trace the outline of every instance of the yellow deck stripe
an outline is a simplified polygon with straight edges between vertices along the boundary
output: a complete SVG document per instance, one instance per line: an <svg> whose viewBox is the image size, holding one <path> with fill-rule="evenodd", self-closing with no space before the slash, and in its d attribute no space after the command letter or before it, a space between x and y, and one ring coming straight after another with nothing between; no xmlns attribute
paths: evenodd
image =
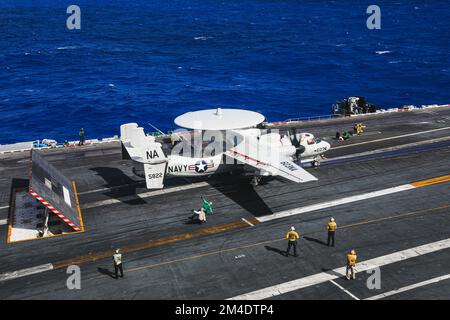
<svg viewBox="0 0 450 320"><path fill-rule="evenodd" d="M12 228L14 221L15 204L16 200L16 189L12 189L12 194L10 206L8 216L8 223L9 221L7 235L7 241L6 239L7 244L11 243L11 236Z"/></svg>
<svg viewBox="0 0 450 320"><path fill-rule="evenodd" d="M234 251L277 242L286 241L284 237L282 238L270 239L265 241L250 243L235 247L218 250L172 260L168 260L157 263L134 268L127 269L127 272L141 270L184 261L192 260L217 254L221 254ZM450 203L443 206L407 212L401 214L370 220L365 220L355 223L339 226L339 229L345 229L363 225L371 224L388 220L402 218L419 214L434 212L444 209L450 208ZM72 264L79 264L94 261L112 256L112 253L109 251L100 253L87 255L81 257L70 259L55 263L53 265L55 269L67 267ZM142 246L128 247L122 250L124 252L130 252L155 247L167 243L174 242L175 240L166 243L164 239L152 241L147 242L147 247ZM301 236L323 233L323 230L304 233ZM260 224L255 218L247 219L256 224ZM241 220L240 223L245 227L250 227L246 223ZM228 225L239 225L239 221ZM207 233L205 231L199 230L195 232ZM184 237L188 239L192 237ZM183 236L182 234L177 237Z"/></svg>
<svg viewBox="0 0 450 320"><path fill-rule="evenodd" d="M227 231L233 230L246 227L249 228L250 226L242 220L239 220L234 222L217 226L204 228L188 233L179 234L154 240L150 240L142 243L121 247L121 251L124 253L129 253L152 248L177 242L182 240L186 240L202 236L221 233ZM88 262L92 262L112 256L112 250L111 250L94 253L92 253L78 257L65 260L59 262L53 263L55 269L66 267L73 264L80 264ZM255 218L247 219L254 224L259 223Z"/></svg>
<svg viewBox="0 0 450 320"><path fill-rule="evenodd" d="M450 175L444 175L446 176L442 176L416 182L410 183L411 185L417 188L427 186L429 185L442 183L450 181Z"/></svg>
<svg viewBox="0 0 450 320"><path fill-rule="evenodd" d="M7 238L7 244L11 243L10 238L11 237L12 223L9 223L8 227Z"/></svg>
<svg viewBox="0 0 450 320"><path fill-rule="evenodd" d="M188 233L180 234L159 239L151 240L145 242L127 246L121 248L123 253L129 253L152 248L180 241L207 235L216 234L223 232L246 227L250 227L244 220L240 220L230 223L217 226L204 228ZM53 263L55 269L66 267L73 264L80 264L88 262L92 262L112 256L112 250L93 253ZM450 181L450 175L446 175L429 179L411 183L411 185L417 188L434 184ZM255 225L261 223L255 218L249 218L248 221ZM424 211L432 211L441 208L433 208L435 209L421 210ZM372 223L378 220L374 220L372 221L367 221L364 223ZM415 214L421 211L410 213L407 215ZM343 226L340 228L350 227L353 225ZM274 239L273 242L282 240L280 239ZM250 244L246 246L252 246L258 244ZM268 241L264 241L264 243L271 242L270 240ZM213 254L215 253L206 253L206 255ZM384 218L380 220L390 219L388 218Z"/></svg>
<svg viewBox="0 0 450 320"><path fill-rule="evenodd" d="M73 188L74 190L74 194L76 202L77 209L80 223L81 231L84 232L84 225L81 211L79 203L78 195L76 187L76 185L75 181L72 181Z"/></svg>
<svg viewBox="0 0 450 320"><path fill-rule="evenodd" d="M196 259L217 254L222 254L226 252L230 252L247 248L284 241L287 240L283 237L264 241L260 242L250 243L236 247L228 248L187 257L171 260L167 260L162 262L129 269L125 271L130 272L157 267L164 265ZM450 208L450 204L442 206L433 208L414 211L391 216L377 219L367 220L347 225L339 226L339 229L345 229L354 227L358 226L371 224L387 220L402 218L423 213L435 212L440 210ZM323 233L323 229L319 231L314 231L305 233L300 236L302 237L319 233Z"/></svg>

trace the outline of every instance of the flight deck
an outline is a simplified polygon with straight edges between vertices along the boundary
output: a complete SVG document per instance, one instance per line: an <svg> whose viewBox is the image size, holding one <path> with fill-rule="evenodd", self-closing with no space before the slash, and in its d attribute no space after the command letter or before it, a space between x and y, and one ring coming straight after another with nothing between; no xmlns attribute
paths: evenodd
<svg viewBox="0 0 450 320"><path fill-rule="evenodd" d="M448 225L450 210L450 107L434 108L314 121L269 124L267 128L295 128L312 134L331 143L331 149L318 168L306 167L319 180L302 184L287 182L273 177L263 178L258 186L252 186L248 177L225 173L201 178L174 178L166 180L164 190L147 190L144 179L133 174L131 161L123 160L120 142L116 141L95 145L41 150L46 159L69 179L76 181L84 227L83 231L27 241L9 242L13 193L28 186L30 151L0 154L0 299L450 299L450 229ZM192 223L188 218L201 204L202 195L214 203L214 214L208 215L206 224ZM287 243L283 236L294 225L300 234L298 257L285 257ZM357 275L354 281L344 279L345 255L354 248L358 255ZM68 275L66 271L69 265L78 265L81 270L81 290L69 290L66 285ZM343 142L335 139L335 133L351 129L355 122L363 122L367 127L363 133ZM125 278L116 280L113 276L112 255L117 247L122 250ZM338 224L335 247L326 246L326 224L332 215ZM368 289L367 282L372 267L379 267L381 274L381 288Z"/></svg>

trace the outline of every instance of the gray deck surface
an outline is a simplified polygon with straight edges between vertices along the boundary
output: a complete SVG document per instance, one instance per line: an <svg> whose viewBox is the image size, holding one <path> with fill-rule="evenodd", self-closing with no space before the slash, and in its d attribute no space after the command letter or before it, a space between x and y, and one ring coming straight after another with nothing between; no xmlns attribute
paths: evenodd
<svg viewBox="0 0 450 320"><path fill-rule="evenodd" d="M0 282L0 299L224 299L343 266L346 252L353 248L357 250L360 261L444 239L450 238L450 182L446 182L261 223L252 227L243 221L289 209L297 208L450 174L450 129L450 108L437 108L428 110L372 116L364 120L367 128L364 134L343 142L333 140L336 131L350 130L355 120L349 119L313 122L296 126L332 143L332 147L321 167L306 169L319 178L318 182L295 184L273 178L267 179L256 188L251 187L247 178L226 175L197 181L173 179L167 181L165 190L206 181L207 185L176 192L158 193L143 198L137 195L148 192L142 179L132 174L130 162L121 159L121 151L118 143L45 151L50 161L77 183L86 231L82 233L10 244L6 243L8 225L0 225L0 274L51 263L58 267L54 270ZM448 274L450 269L450 249L446 249L382 267L382 290L369 290L366 286L367 273L358 274L357 280L336 279L337 283L361 299ZM8 218L11 187L25 184L28 176L29 152L0 155L0 220ZM273 299L353 299L329 281L277 296ZM386 299L450 299L450 279L391 296ZM189 224L187 218L192 210L200 205L202 194L214 202L215 214L209 217L206 225ZM112 262L110 257L101 258L117 247L123 247L125 279L114 280L111 276ZM299 257L284 257L286 243L282 238L293 224L300 232ZM66 265L81 261L82 290L66 289ZM325 224L332 214L340 226L350 226L337 231L335 249L325 246ZM236 224L229 230L221 231L222 226ZM340 157L355 156L342 162ZM404 135L408 136L387 140L383 139Z"/></svg>

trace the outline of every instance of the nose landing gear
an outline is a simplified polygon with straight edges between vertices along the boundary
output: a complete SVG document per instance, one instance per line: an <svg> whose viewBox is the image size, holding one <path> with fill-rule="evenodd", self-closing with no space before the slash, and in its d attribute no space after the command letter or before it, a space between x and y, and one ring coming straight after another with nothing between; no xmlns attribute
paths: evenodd
<svg viewBox="0 0 450 320"><path fill-rule="evenodd" d="M318 159L314 159L311 163L312 167L319 167L320 165L320 160Z"/></svg>
<svg viewBox="0 0 450 320"><path fill-rule="evenodd" d="M320 155L316 157L315 157L311 163L312 167L319 167L322 159L325 159L324 155Z"/></svg>

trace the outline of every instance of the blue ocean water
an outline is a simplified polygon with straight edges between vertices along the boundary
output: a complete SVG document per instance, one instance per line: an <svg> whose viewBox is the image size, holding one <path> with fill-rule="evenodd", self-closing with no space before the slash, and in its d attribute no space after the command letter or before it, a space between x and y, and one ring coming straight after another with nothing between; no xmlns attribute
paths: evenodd
<svg viewBox="0 0 450 320"><path fill-rule="evenodd" d="M450 103L450 7L446 1L377 1L382 13L381 30L368 30L366 25L368 1L197 0L79 1L50 1L0 0L0 144L46 138L60 141L77 139L79 127L85 127L87 138L109 137L119 133L119 125L126 122L138 122L150 131L149 122L164 130L170 130L177 115L190 110L220 107L246 108L261 112L272 122L300 116L329 114L333 102L354 95L361 95L382 108L411 104ZM81 30L67 30L66 25L66 7L75 3L81 7Z"/></svg>

